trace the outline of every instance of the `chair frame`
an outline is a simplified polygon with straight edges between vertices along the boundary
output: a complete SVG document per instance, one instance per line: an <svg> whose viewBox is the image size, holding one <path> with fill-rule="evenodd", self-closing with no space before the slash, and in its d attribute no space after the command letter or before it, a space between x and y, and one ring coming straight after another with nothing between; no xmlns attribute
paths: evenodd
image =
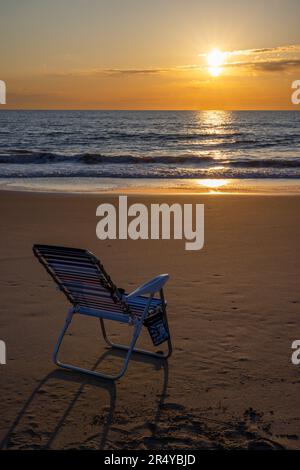
<svg viewBox="0 0 300 470"><path fill-rule="evenodd" d="M143 313L136 322L131 341L128 345L113 343L109 338L106 331L104 320L101 315L101 311L92 311L89 313L85 313L85 315L92 316L99 318L100 323L100 327L104 340L110 348L114 348L127 351L123 365L118 373L114 374L108 374L101 372L99 372L62 362L58 358L60 348L64 337L67 332L70 325L75 314L80 314L74 306L68 312L65 322L58 339L54 350L53 359L54 362L57 366L79 372L105 379L116 380L123 376L127 369L132 353L137 353L161 359L167 359L172 353L172 344L170 335L167 341L168 349L166 353L160 352L155 352L135 347L137 341L142 329L144 320L147 316L154 293L151 293L149 297ZM166 309L166 304L162 287L159 291L163 309L163 314L168 328L168 323Z"/></svg>
<svg viewBox="0 0 300 470"><path fill-rule="evenodd" d="M168 273L157 276L153 279L139 287L129 294L122 293L120 300L122 304L130 306L128 300L142 297L146 300L144 309L140 315L136 317L126 313L117 313L90 307L77 305L72 295L60 280L55 271L49 265L47 260L39 250L44 248L50 250L77 250L86 254L92 262L105 276L110 287L115 290L118 290L109 277L104 268L97 258L90 251L75 248L57 247L49 245L34 245L33 250L34 254L58 286L58 290L62 290L72 305L67 314L64 325L60 333L56 343L53 355L53 362L60 367L83 373L105 379L116 380L123 376L127 368L132 353L137 353L161 359L167 359L172 354L172 346L170 334L167 341L169 350L165 353L159 351L155 352L135 347L137 341L142 329L144 322L148 315L151 304L155 294L159 293L160 300L159 305L162 309L163 317L169 331L166 308L166 303L163 288L169 277ZM114 374L110 374L84 368L63 362L58 358L61 345L75 314L77 314L95 317L100 320L100 327L104 340L110 348L114 348L127 351L123 365L118 373ZM133 324L133 332L131 341L128 345L113 343L109 338L106 331L104 320L108 320L117 321L122 323Z"/></svg>

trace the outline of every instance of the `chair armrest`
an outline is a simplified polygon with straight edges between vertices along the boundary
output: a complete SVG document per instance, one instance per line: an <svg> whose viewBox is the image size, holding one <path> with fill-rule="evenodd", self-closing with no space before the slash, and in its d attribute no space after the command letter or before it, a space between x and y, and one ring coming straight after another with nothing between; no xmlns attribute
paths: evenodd
<svg viewBox="0 0 300 470"><path fill-rule="evenodd" d="M140 286L132 292L126 296L127 299L134 298L134 297L149 294L154 294L163 288L163 287L168 280L170 276L167 274L161 274L144 284Z"/></svg>

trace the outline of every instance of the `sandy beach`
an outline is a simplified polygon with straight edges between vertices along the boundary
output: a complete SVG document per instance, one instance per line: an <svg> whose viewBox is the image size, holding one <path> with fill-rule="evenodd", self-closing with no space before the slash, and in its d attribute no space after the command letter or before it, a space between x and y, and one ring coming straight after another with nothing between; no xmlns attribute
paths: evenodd
<svg viewBox="0 0 300 470"><path fill-rule="evenodd" d="M291 363L291 342L300 338L299 322L300 226L299 216L300 196L210 195L129 195L129 201L148 203L196 202L205 204L205 245L201 251L185 251L183 241L101 241L96 238L96 207L102 202L116 202L117 195L44 194L40 193L2 191L0 195L1 220L0 271L0 293L1 297L0 338L7 344L7 364L0 366L1 413L0 428L1 448L10 449L235 449L300 449L300 367ZM53 349L69 304L31 253L33 243L45 243L87 248L97 255L117 284L129 291L159 273L168 272L171 277L166 289L170 326L175 350L168 362L140 358L135 355L124 378L114 383L85 377L75 373L60 370L50 361ZM111 354L102 341L97 319L76 318L61 353L86 367L98 367L101 360L104 368L118 367L122 354ZM131 329L113 324L111 330L114 339L126 338ZM150 345L146 334L140 342Z"/></svg>

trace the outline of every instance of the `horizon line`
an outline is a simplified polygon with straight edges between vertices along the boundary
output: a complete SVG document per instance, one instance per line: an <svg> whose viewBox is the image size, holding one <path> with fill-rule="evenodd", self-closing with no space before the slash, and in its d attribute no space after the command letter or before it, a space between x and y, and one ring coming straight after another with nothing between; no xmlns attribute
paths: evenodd
<svg viewBox="0 0 300 470"><path fill-rule="evenodd" d="M0 111L96 111L106 111L112 112L116 111L133 112L155 112L153 111L162 112L191 112L212 111L235 112L244 112L271 111L300 111L300 107L298 108L254 108L232 109L213 108L193 109L189 108L179 109L165 108L167 109L149 108L143 108L145 109L137 108L138 109L130 108L7 108L0 106Z"/></svg>

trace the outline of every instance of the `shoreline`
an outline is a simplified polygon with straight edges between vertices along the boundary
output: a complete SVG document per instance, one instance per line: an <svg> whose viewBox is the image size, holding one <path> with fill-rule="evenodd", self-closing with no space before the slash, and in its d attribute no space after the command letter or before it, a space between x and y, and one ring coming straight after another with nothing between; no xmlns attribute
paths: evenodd
<svg viewBox="0 0 300 470"><path fill-rule="evenodd" d="M300 179L288 179L284 178L272 179L265 178L251 179L219 179L215 178L209 179L181 179L111 178L70 178L63 177L59 178L46 178L10 179L0 178L0 192L24 192L44 194L85 194L83 195L107 194L158 195L167 195L171 194L182 195L247 195L251 196L256 195L261 196L296 195L300 195Z"/></svg>

